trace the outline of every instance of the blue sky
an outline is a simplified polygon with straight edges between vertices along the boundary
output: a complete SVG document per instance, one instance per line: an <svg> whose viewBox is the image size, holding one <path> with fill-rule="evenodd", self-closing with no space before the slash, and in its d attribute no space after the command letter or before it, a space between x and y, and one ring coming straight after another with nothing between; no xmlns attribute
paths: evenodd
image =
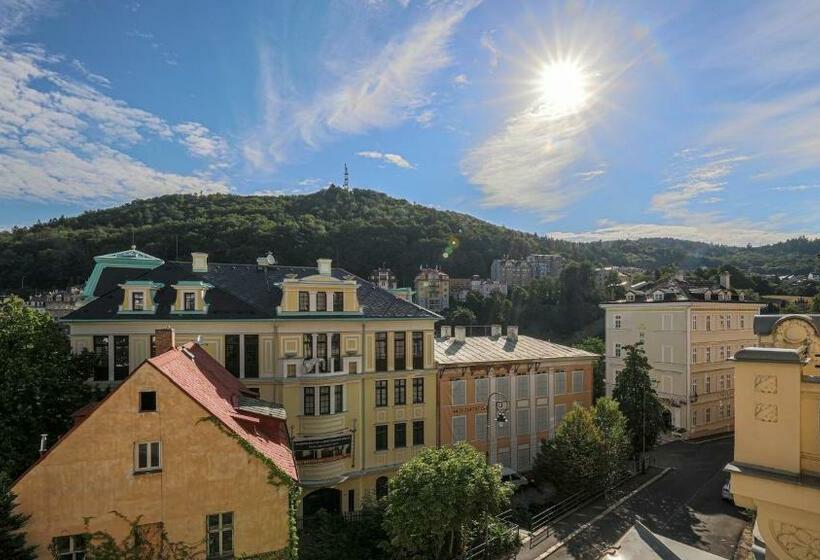
<svg viewBox="0 0 820 560"><path fill-rule="evenodd" d="M172 192L301 193L342 181L343 164L349 165L352 186L371 188L433 207L462 211L509 227L579 240L667 236L734 244L762 244L800 235L818 236L820 229L820 7L817 2L539 2L408 0L312 2L47 2L39 0L0 0L0 228Z"/></svg>

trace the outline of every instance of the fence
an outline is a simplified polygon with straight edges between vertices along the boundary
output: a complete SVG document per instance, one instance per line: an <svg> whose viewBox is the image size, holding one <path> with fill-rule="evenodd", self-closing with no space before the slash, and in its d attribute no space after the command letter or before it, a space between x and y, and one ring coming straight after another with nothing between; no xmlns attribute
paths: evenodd
<svg viewBox="0 0 820 560"><path fill-rule="evenodd" d="M513 550L506 552L499 550L503 544L502 536L498 535L488 539L484 539L479 542L474 543L466 549L459 560L490 560L511 559L517 557L517 551L519 547L516 545ZM496 521L507 528L508 536L514 533L516 543L520 542L520 527L511 521L512 510L507 510L495 517Z"/></svg>

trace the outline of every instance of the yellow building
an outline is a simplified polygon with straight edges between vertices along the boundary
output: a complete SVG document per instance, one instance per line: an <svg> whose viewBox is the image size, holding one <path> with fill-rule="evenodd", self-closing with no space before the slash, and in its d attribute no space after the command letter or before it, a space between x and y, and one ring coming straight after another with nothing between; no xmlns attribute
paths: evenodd
<svg viewBox="0 0 820 560"><path fill-rule="evenodd" d="M726 466L731 475L731 489L736 505L757 510L756 531L765 543L766 559L807 559L820 557L820 315L774 315L755 317L755 331L759 337L759 346L745 349L735 354L736 396L735 442L734 461Z"/></svg>
<svg viewBox="0 0 820 560"><path fill-rule="evenodd" d="M387 478L403 463L425 446L435 446L436 385L433 328L439 316L332 265L330 259L319 259L316 267L280 266L270 254L253 264L209 263L207 253L192 253L192 262L164 262L134 249L95 258L95 266L85 288L89 302L65 318L74 350L90 349L101 356L96 378L101 383L115 383L125 378L130 370L153 352L153 330L166 326L174 327L179 341L195 340L261 398L281 403L287 411L300 482L304 489L303 514L311 514L320 508L341 512L357 510L364 494L385 491Z"/></svg>
<svg viewBox="0 0 820 560"><path fill-rule="evenodd" d="M689 439L732 431L734 426L733 369L730 359L735 352L756 342L752 323L763 304L746 300L743 293L731 287L729 273L722 273L719 284L695 283L684 280L682 276L634 286L628 290L623 300L601 304L606 313L606 393L611 396L619 372L624 368L625 346L641 342L652 369L650 373L658 395L666 409L665 416L668 427L680 431Z"/></svg>
<svg viewBox="0 0 820 560"><path fill-rule="evenodd" d="M38 558L51 559L50 546L63 558L80 558L86 544L84 534L105 531L120 542L131 528L117 513L139 524L146 538L157 538L161 527L172 541L201 547L208 558L281 551L289 544L289 512L295 508L296 468L289 446L284 409L252 397L240 383L195 342L175 348L172 330L157 331L159 355L143 362L128 378L85 415L14 484L21 511L32 516L26 527L27 541L37 546Z"/></svg>

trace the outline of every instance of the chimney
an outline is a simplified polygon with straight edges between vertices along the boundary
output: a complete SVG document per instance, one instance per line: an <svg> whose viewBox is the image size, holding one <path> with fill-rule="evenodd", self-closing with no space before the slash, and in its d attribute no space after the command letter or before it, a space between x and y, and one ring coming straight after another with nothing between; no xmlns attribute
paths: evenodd
<svg viewBox="0 0 820 560"><path fill-rule="evenodd" d="M502 326L499 324L494 324L492 325L491 326L491 337L500 337L502 333Z"/></svg>
<svg viewBox="0 0 820 560"><path fill-rule="evenodd" d="M167 328L158 329L155 331L156 349L156 355L160 355L176 347L175 340L175 330L169 327Z"/></svg>
<svg viewBox="0 0 820 560"><path fill-rule="evenodd" d="M208 254L199 252L191 252L192 260L192 272L208 272Z"/></svg>
<svg viewBox="0 0 820 560"><path fill-rule="evenodd" d="M451 331L452 333L451 326L447 325L442 325L440 328L440 337L443 338L448 338L452 336Z"/></svg>
<svg viewBox="0 0 820 560"><path fill-rule="evenodd" d="M332 267L331 268L332 259L322 258L318 258L317 263L318 273L321 275L330 276Z"/></svg>
<svg viewBox="0 0 820 560"><path fill-rule="evenodd" d="M731 284L730 279L731 275L729 271L725 270L720 273L720 286L726 289L731 289Z"/></svg>
<svg viewBox="0 0 820 560"><path fill-rule="evenodd" d="M455 339L460 342L464 342L466 338L466 327L464 326L456 326L454 327Z"/></svg>
<svg viewBox="0 0 820 560"><path fill-rule="evenodd" d="M507 338L511 340L517 340L518 336L518 326L509 325L507 328Z"/></svg>

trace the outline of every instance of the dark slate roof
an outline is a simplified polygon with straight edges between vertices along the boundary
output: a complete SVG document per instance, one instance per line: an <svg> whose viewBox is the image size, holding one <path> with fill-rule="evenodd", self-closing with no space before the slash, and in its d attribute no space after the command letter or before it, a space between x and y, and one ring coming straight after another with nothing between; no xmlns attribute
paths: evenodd
<svg viewBox="0 0 820 560"><path fill-rule="evenodd" d="M774 362L781 363L802 363L802 359L800 354L797 350L784 348L772 348L748 347L740 350L735 353L733 359L737 361Z"/></svg>
<svg viewBox="0 0 820 560"><path fill-rule="evenodd" d="M63 320L155 320L159 319L188 320L231 320L276 318L276 307L281 303L282 291L277 285L290 275L300 278L318 274L317 267L265 266L241 264L209 263L207 272L192 272L190 262L167 262L153 270L125 268L105 268L94 292L95 299L68 314ZM334 268L331 275L340 280L354 279L358 284L358 297L365 318L415 318L438 319L438 315L413 303L403 300L367 281L339 268ZM163 287L158 290L156 297L157 311L152 314L118 314L118 307L123 303L123 290L118 286L126 281L139 279L162 283ZM171 286L181 281L202 281L214 286L206 292L205 301L209 305L207 314L171 314L170 309L175 300L175 292ZM333 314L322 316L332 318Z"/></svg>
<svg viewBox="0 0 820 560"><path fill-rule="evenodd" d="M624 299L608 303L656 303L698 301L705 301L720 303L759 303L752 300L740 300L740 292L734 288L728 290L731 294L731 300L719 300L716 294L721 291L728 291L717 283L698 283L672 278L652 282L642 283L627 289L627 293L633 293L636 301L632 302ZM660 290L664 295L664 299L660 301L653 300L653 294ZM705 294L708 290L714 294L711 299L705 300Z"/></svg>
<svg viewBox="0 0 820 560"><path fill-rule="evenodd" d="M783 314L779 315L759 315L754 318L754 333L758 335L767 335L771 334L775 327L779 322L788 318L796 318L808 321L812 323L816 331L820 334L820 314Z"/></svg>

